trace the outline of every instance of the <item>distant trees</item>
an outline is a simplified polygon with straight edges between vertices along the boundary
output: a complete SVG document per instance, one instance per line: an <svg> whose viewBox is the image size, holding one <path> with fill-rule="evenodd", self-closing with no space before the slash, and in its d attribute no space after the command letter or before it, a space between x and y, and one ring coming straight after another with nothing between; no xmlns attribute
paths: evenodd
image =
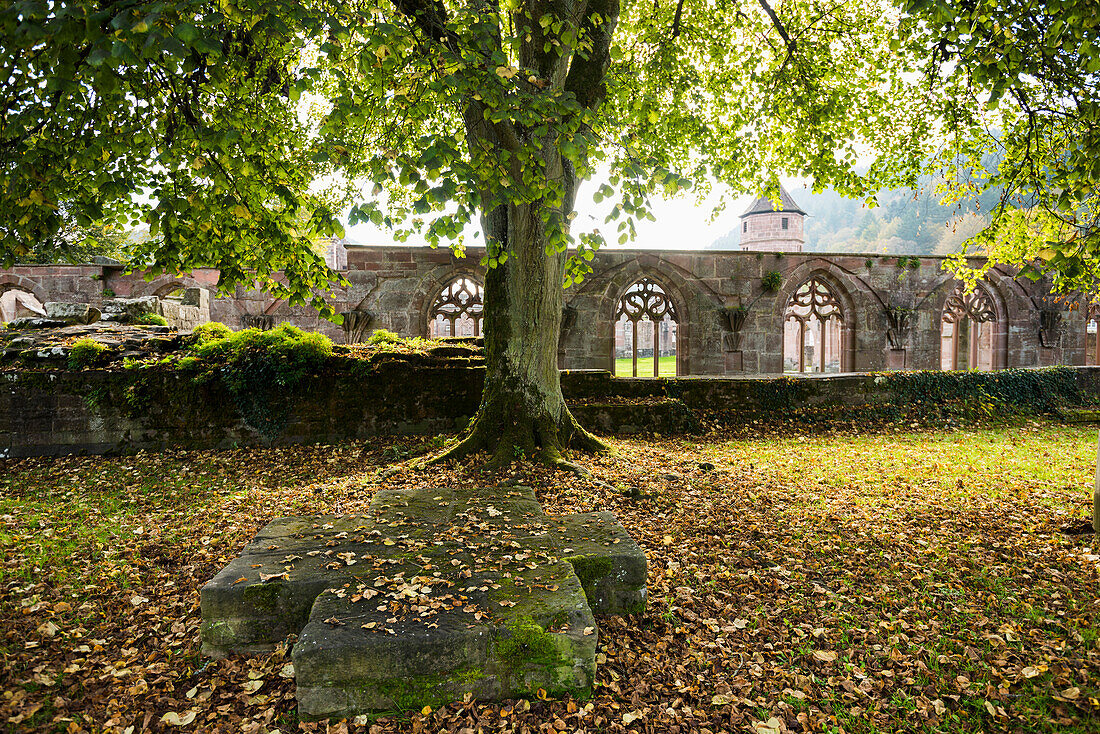
<svg viewBox="0 0 1100 734"><path fill-rule="evenodd" d="M101 222L82 227L68 221L56 232L34 243L18 258L20 262L35 264L60 262L75 263L91 263L95 257L105 257L124 263L129 260L135 244L130 233L121 229Z"/></svg>

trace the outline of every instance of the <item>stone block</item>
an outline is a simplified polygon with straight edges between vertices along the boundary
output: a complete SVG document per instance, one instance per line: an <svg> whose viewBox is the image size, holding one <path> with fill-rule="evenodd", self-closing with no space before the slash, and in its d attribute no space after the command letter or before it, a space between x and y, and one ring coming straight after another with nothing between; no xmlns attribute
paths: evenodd
<svg viewBox="0 0 1100 734"><path fill-rule="evenodd" d="M103 305L103 311L105 320L127 323L138 319L143 316L153 314L160 315L160 299L155 296L145 296L137 298L116 298L105 301Z"/></svg>
<svg viewBox="0 0 1100 734"><path fill-rule="evenodd" d="M610 613L639 612L645 605L646 557L610 512L588 513L555 519L546 515L529 487L499 487L470 489L379 490L366 515L278 518L263 528L241 554L204 587L201 594L203 652L214 655L270 649L289 634L300 632L293 650L299 714L303 719L344 717L366 712L435 706L470 695L485 700L535 695L540 688L550 695L589 693L594 679L597 635L593 609Z"/></svg>
<svg viewBox="0 0 1100 734"><path fill-rule="evenodd" d="M98 321L101 315L100 310L86 303L73 303L49 301L44 304L46 315L48 319L60 321L70 324L89 324Z"/></svg>

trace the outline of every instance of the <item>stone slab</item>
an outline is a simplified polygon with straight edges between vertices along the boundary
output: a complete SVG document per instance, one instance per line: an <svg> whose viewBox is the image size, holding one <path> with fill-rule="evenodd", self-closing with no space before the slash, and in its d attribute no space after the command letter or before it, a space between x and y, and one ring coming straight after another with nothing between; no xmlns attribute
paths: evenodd
<svg viewBox="0 0 1100 734"><path fill-rule="evenodd" d="M588 513L555 518L547 516L529 487L461 489L380 490L364 515L276 518L201 591L203 652L215 656L271 650L290 635L299 634L292 650L301 718L317 719L436 705L470 694L479 699L590 692L594 675L597 631L593 614L639 613L645 605L646 557L610 512Z"/></svg>

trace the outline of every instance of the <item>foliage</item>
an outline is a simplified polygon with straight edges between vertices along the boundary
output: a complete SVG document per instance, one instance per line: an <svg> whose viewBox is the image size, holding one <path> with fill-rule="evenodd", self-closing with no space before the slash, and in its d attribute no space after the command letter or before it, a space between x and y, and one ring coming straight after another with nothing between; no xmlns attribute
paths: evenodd
<svg viewBox="0 0 1100 734"><path fill-rule="evenodd" d="M462 241L464 229L478 213L540 201L549 252L576 246L569 274L576 280L605 236L598 226L573 234L573 182L586 180L597 168L609 174L593 197L613 203L607 218L620 242L631 238L638 218L650 218L649 196L719 182L772 192L782 171L809 176L854 196L911 178L914 146L924 132L915 111L925 94L906 80L888 46L894 20L888 2L826 3L808 0L749 9L672 4L654 9L597 0L583 6L538 6L522 2L474 7L452 3L355 6L318 0L240 1L213 9L196 1L106 7L84 0L48 5L22 0L0 14L3 57L17 60L0 93L8 113L0 144L5 172L3 252L9 258L58 231L65 221L146 223L151 236L134 257L143 264L168 271L205 264L222 270L222 287L258 282L278 295L324 307L313 289L334 277L309 247L318 237L341 234L337 206L353 198L352 221L370 221L436 243ZM489 240L488 265L499 265L509 257ZM857 155L875 161L867 174L854 173ZM728 63L741 50L751 50L754 64ZM335 183L319 196L309 186L321 178ZM271 276L285 271L285 286Z"/></svg>
<svg viewBox="0 0 1100 734"><path fill-rule="evenodd" d="M588 705L569 700L459 703L370 721L377 734L473 730L499 733L541 730L559 719L568 731L619 730L625 713L658 731L752 731L774 717L790 730L880 732L1020 731L1082 734L1095 730L1098 669L1095 612L1100 580L1085 555L1093 537L1063 535L1062 529L1082 516L1096 452L1095 428L1031 423L993 430L888 431L817 436L782 431L735 441L719 434L690 440L616 440L616 454L591 462L596 482L530 465L515 467L508 479L540 488L539 497L552 517L599 508L614 512L649 556L650 608L634 619L600 619L596 694ZM137 456L44 458L5 462L0 477L0 625L17 639L0 659L0 717L16 731L54 731L57 717L96 722L112 733L171 712L195 716L195 730L265 720L267 728L324 733L327 724L297 721L287 649L210 662L203 674L196 591L273 516L364 513L378 488L481 487L486 477L464 464L413 470L382 456L387 447L421 455L432 440L395 438L337 445L192 452L145 452ZM185 684L153 686L158 676ZM139 645L132 642L134 629L148 632ZM632 498L615 487L637 488Z"/></svg>
<svg viewBox="0 0 1100 734"><path fill-rule="evenodd" d="M1037 278L1041 272L1050 273L1057 289L1096 291L1100 274L1100 202L1096 195L1100 182L1100 26L1095 22L1096 6L1089 0L1063 2L980 0L962 4L945 0L903 0L904 19L896 46L922 61L928 85L940 91L943 115L953 135L947 136L939 157L945 179L945 201L959 201L996 190L1001 194L992 212L992 224L970 242L966 252L989 255L988 263L968 264L961 254L951 266L970 281L1000 262L1026 265L1024 273Z"/></svg>
<svg viewBox="0 0 1100 734"><path fill-rule="evenodd" d="M87 226L79 226L70 221L64 221L57 232L33 243L28 250L17 258L21 262L35 264L66 262L78 264L92 262L95 257L100 256L110 258L125 263L129 258L133 243L128 233L119 227L102 224L91 224Z"/></svg>
<svg viewBox="0 0 1100 734"><path fill-rule="evenodd" d="M284 426L297 391L309 375L317 372L333 354L333 343L323 334L307 332L285 323L272 330L244 329L219 338L214 337L215 328L205 332L209 339L195 344L192 348L193 354L201 360L207 376L216 373L233 396L243 418L263 436L272 436Z"/></svg>
<svg viewBox="0 0 1100 734"><path fill-rule="evenodd" d="M394 332L384 329L377 329L367 338L366 343L372 346L387 344L394 344L399 342L403 339Z"/></svg>
<svg viewBox="0 0 1100 734"><path fill-rule="evenodd" d="M135 323L141 325L147 325L168 326L168 322L166 318L160 315L151 313L149 314L145 314L136 319Z"/></svg>
<svg viewBox="0 0 1100 734"><path fill-rule="evenodd" d="M197 326L191 331L190 339L193 344L204 344L208 342L225 339L233 333L232 329L220 322L208 322Z"/></svg>
<svg viewBox="0 0 1100 734"><path fill-rule="evenodd" d="M774 292L778 291L782 284L783 280L782 274L778 271L768 271L761 277L761 287L766 292Z"/></svg>
<svg viewBox="0 0 1100 734"><path fill-rule="evenodd" d="M84 337L75 341L69 348L68 362L70 369L81 369L97 365L103 358L108 350L106 346L88 337Z"/></svg>
<svg viewBox="0 0 1100 734"><path fill-rule="evenodd" d="M0 105L5 111L0 137L0 259L6 262L22 258L44 242L66 242L65 228L121 228L145 223L151 237L134 248L132 262L157 272L207 266L219 268L221 288L256 284L295 303L309 302L331 315L320 294L334 275L312 248L317 238L343 234L332 199L310 188L332 167L298 109L298 98L318 78L316 46L305 39L325 39L337 23L322 2L240 0L215 6L197 0L107 4L83 0L49 3L19 0L0 9L0 56L7 64L0 86ZM284 282L273 277L278 270L287 274Z"/></svg>

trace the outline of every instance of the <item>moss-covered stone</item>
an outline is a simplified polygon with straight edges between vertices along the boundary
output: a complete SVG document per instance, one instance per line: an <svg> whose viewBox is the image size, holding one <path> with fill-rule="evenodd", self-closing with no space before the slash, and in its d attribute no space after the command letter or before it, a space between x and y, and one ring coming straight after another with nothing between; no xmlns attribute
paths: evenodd
<svg viewBox="0 0 1100 734"><path fill-rule="evenodd" d="M529 616L512 622L505 627L493 643L493 654L500 661L506 664L518 667L526 665L558 665L564 663L553 635L548 633Z"/></svg>
<svg viewBox="0 0 1100 734"><path fill-rule="evenodd" d="M299 636L293 650L301 718L312 719L436 705L468 695L484 700L545 694L589 696L595 675L596 625L588 599L614 599L604 607L637 603L621 591L636 582L638 558L644 585L644 556L609 513L593 513L556 519L545 515L529 487L495 487L472 490L426 489L378 492L366 516L279 518L264 528L243 552L202 590L204 652L215 655L261 650L296 632ZM634 565L623 561L635 549Z"/></svg>
<svg viewBox="0 0 1100 734"><path fill-rule="evenodd" d="M612 574L614 570L614 565L610 557L593 554L569 556L563 559L571 564L580 581L583 588L588 589L596 584L599 580Z"/></svg>

